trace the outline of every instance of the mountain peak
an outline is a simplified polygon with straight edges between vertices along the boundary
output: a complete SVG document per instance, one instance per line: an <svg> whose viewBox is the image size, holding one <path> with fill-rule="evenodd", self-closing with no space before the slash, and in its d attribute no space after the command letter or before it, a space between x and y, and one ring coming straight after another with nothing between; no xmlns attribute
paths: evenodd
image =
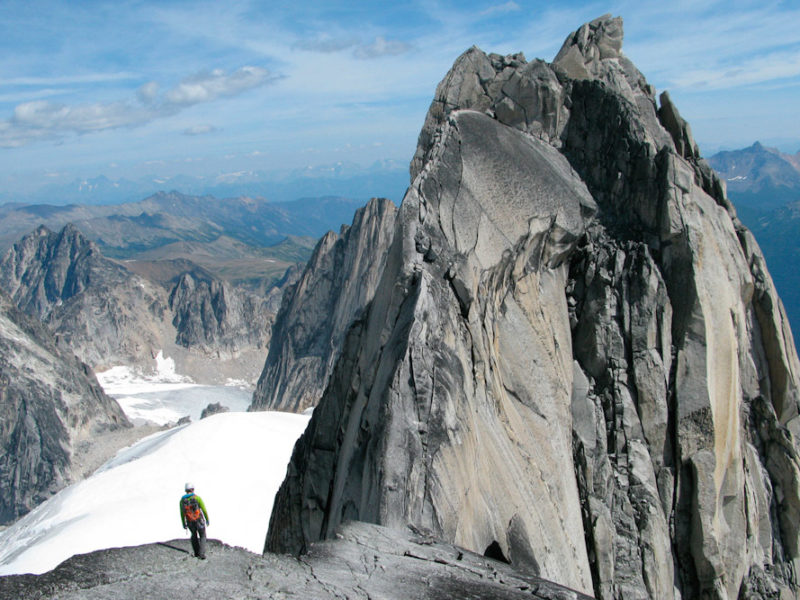
<svg viewBox="0 0 800 600"><path fill-rule="evenodd" d="M607 14L584 25L568 36L552 64L562 69L571 77L575 79L592 79L598 76L600 62L609 59L619 59L622 55L623 29L623 22L621 17L613 17Z"/></svg>
<svg viewBox="0 0 800 600"><path fill-rule="evenodd" d="M799 423L800 366L781 306L758 246L736 217L719 178L699 155L689 128L666 94L658 111L652 86L622 53L622 20L603 16L572 33L553 64L485 53L473 48L460 56L437 88L411 168L413 180L396 217L394 235L374 297L350 329L330 379L276 497L267 549L296 553L317 540L334 536L337 524L353 518L394 527L411 523L480 553L498 550L512 563L599 597L741 597L763 580L775 589L797 589L793 580L783 575L800 556L800 531L792 512L800 502L800 487L781 483L800 469L798 443L773 444ZM782 489L786 499L771 500L774 489Z"/></svg>

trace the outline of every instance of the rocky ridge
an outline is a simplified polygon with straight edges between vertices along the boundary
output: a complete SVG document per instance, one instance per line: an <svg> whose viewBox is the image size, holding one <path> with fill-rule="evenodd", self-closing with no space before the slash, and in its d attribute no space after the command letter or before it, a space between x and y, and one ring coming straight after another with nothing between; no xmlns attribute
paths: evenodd
<svg viewBox="0 0 800 600"><path fill-rule="evenodd" d="M77 456L104 434L130 426L119 405L103 392L89 367L58 346L49 331L36 320L18 310L6 295L0 292L0 524L11 522L68 484L83 476Z"/></svg>
<svg viewBox="0 0 800 600"><path fill-rule="evenodd" d="M175 316L172 322L176 329L176 343L187 348L198 348L209 353L216 351L236 352L240 347L251 347L266 350L269 340L269 332L274 313L268 310L268 301L244 290L238 290L226 282L209 277L202 277L189 272L182 274L169 296L169 306Z"/></svg>
<svg viewBox="0 0 800 600"><path fill-rule="evenodd" d="M15 244L0 261L0 286L12 299L20 309L44 322L62 344L70 348L86 363L96 368L118 364L137 364L151 357L151 350L160 348L164 330L168 327L165 290L131 273L121 264L104 257L97 247L72 225L68 225L56 234L42 225Z"/></svg>
<svg viewBox="0 0 800 600"><path fill-rule="evenodd" d="M55 206L48 204L24 205L10 204L0 205L0 248L4 252L23 235L42 224L54 231L72 222L85 236L97 244L106 256L123 259L176 242L211 242L225 236L252 246L263 247L279 243L288 235L320 237L334 224L345 223L363 202L339 197L302 198L291 202L271 202L263 198L242 197L221 199L210 196L192 196L173 191L157 193L141 201L122 204L95 206L79 205Z"/></svg>
<svg viewBox="0 0 800 600"><path fill-rule="evenodd" d="M412 183L398 212L395 233L373 300L348 332L327 389L295 451L273 509L265 550L298 553L333 535L342 521L356 519L399 529L409 524L432 531L436 537L480 553L495 547L516 566L602 598L764 598L798 594L800 463L798 457L800 365L785 314L754 238L738 219L719 178L701 157L688 126L666 93L659 96L622 52L622 19L605 16L571 33L553 63L467 50L438 87L411 166Z"/></svg>
<svg viewBox="0 0 800 600"><path fill-rule="evenodd" d="M151 368L159 351L175 360L179 371L202 382L223 381L228 377L254 380L263 362L269 340L270 325L275 314L268 309L274 301L216 279L202 269L183 272L169 290L128 270L123 264L105 257L98 248L71 224L56 233L42 226L16 243L0 262L0 288L10 295L19 308L44 322L60 343L97 371L115 365L128 365L144 369Z"/></svg>
<svg viewBox="0 0 800 600"><path fill-rule="evenodd" d="M380 598L388 600L449 600L455 598L479 598L486 600L589 600L586 596L512 568L508 565L440 542L423 532L408 530L399 532L354 522L341 529L336 540L316 544L308 554L299 558L282 555L257 555L209 540L209 559L204 563L191 557L189 542L185 539L137 547L106 550L73 557L49 573L38 576L28 575L0 577L0 600L40 600L49 599L70 600L121 597L131 600L162 598L194 600L199 592L210 598L284 599L349 600Z"/></svg>
<svg viewBox="0 0 800 600"><path fill-rule="evenodd" d="M338 235L331 231L321 238L297 283L285 291L272 331L272 343L254 394L251 410L283 410L300 412L317 404L328 382L335 360L339 356L347 330L372 298L384 267L386 253L393 234L397 209L390 200L374 199L356 212L351 225L342 227Z"/></svg>
<svg viewBox="0 0 800 600"><path fill-rule="evenodd" d="M768 262L773 280L779 292L794 330L800 328L800 274L795 267L800 256L800 153L793 155L785 154L756 142L750 147L732 151L720 152L709 158L709 162L726 181L728 194L737 207L737 213L744 224L753 232Z"/></svg>

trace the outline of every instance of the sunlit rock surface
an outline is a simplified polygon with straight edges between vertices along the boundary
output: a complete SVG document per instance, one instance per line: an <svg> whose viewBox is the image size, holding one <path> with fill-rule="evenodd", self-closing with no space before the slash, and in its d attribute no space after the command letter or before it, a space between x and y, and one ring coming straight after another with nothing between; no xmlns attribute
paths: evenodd
<svg viewBox="0 0 800 600"><path fill-rule="evenodd" d="M737 218L718 177L700 156L689 127L665 93L660 97L622 52L622 20L605 16L571 33L553 63L485 53L474 46L462 55L438 87L411 165L412 184L401 206L383 274L368 308L349 330L326 391L298 445L273 510L266 550L301 553L317 540L330 538L342 522L356 518L400 530L410 523L476 553L496 546L513 564L600 598L759 598L798 594L800 499L798 360L789 325L757 244Z"/></svg>
<svg viewBox="0 0 800 600"><path fill-rule="evenodd" d="M373 296L384 267L386 253L392 238L397 207L388 199L374 199L356 212L351 226L343 226L339 234L330 232L319 241L299 281L287 290L274 324L268 356L253 396L252 410L280 410L300 412L317 404L326 386L336 359L341 351L346 332Z"/></svg>

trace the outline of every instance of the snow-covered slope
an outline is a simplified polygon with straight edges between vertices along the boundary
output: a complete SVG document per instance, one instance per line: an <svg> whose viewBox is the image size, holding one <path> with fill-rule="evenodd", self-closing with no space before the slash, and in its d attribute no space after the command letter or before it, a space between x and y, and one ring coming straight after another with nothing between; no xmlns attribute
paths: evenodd
<svg viewBox="0 0 800 600"><path fill-rule="evenodd" d="M306 426L309 416L274 412L219 414L189 425L157 433L120 452L89 478L64 490L0 533L0 575L19 573L43 573L72 555L105 548L135 545L172 539L183 534L178 505L185 481L192 481L207 507L210 520L209 537L256 552L262 552L274 496L284 476L293 445Z"/></svg>
<svg viewBox="0 0 800 600"><path fill-rule="evenodd" d="M248 389L242 382L231 382L231 385L219 386L199 385L176 373L174 361L159 353L156 359L156 375L147 376L136 370L126 366L118 366L97 374L97 378L106 393L116 399L129 419L137 425L146 424L164 425L177 422L182 417L189 416L193 422L200 420L202 410L212 403L219 403L234 412L243 412L247 410L252 398L252 389Z"/></svg>

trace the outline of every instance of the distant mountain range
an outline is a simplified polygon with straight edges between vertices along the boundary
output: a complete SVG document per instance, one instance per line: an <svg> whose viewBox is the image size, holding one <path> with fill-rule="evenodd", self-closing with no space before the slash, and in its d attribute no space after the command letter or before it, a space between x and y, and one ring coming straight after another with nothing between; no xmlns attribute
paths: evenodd
<svg viewBox="0 0 800 600"><path fill-rule="evenodd" d="M408 166L395 161L386 160L376 162L367 168L343 163L327 166L308 167L281 174L265 171L251 170L223 173L211 176L199 176L179 175L170 177L153 175L134 179L111 179L104 175L36 186L32 185L26 190L0 190L0 204L11 203L64 205L69 204L100 205L134 202L162 191L175 190L187 195L226 197L246 196L265 199L271 202L288 202L302 197L345 196L361 200L362 204L372 197L387 197L399 204L409 184Z"/></svg>
<svg viewBox="0 0 800 600"><path fill-rule="evenodd" d="M800 260L800 151L793 155L784 153L756 142L750 147L737 150L720 152L710 157L708 161L726 183L729 197L733 201L740 219L753 233L762 249L769 269L783 302L795 335L800 335L800 273L796 266Z"/></svg>
<svg viewBox="0 0 800 600"><path fill-rule="evenodd" d="M774 148L765 147L757 141L750 147L738 150L718 152L708 160L720 176L726 180L729 194L735 200L738 211L747 210L760 211L779 208L789 202L800 199L800 152L793 155L783 153Z"/></svg>
<svg viewBox="0 0 800 600"><path fill-rule="evenodd" d="M9 204L0 206L0 251L7 249L18 239L42 224L52 229L58 229L71 222L109 256L116 258L130 258L135 254L178 242L211 242L223 235L255 247L271 246L283 241L287 235L306 236L317 239L330 230L351 222L353 213L365 202L339 197L305 198L289 202L274 202L246 197L220 199L210 196L191 196L176 192L162 192L137 202L114 205L31 205ZM308 244L309 254L314 242Z"/></svg>

